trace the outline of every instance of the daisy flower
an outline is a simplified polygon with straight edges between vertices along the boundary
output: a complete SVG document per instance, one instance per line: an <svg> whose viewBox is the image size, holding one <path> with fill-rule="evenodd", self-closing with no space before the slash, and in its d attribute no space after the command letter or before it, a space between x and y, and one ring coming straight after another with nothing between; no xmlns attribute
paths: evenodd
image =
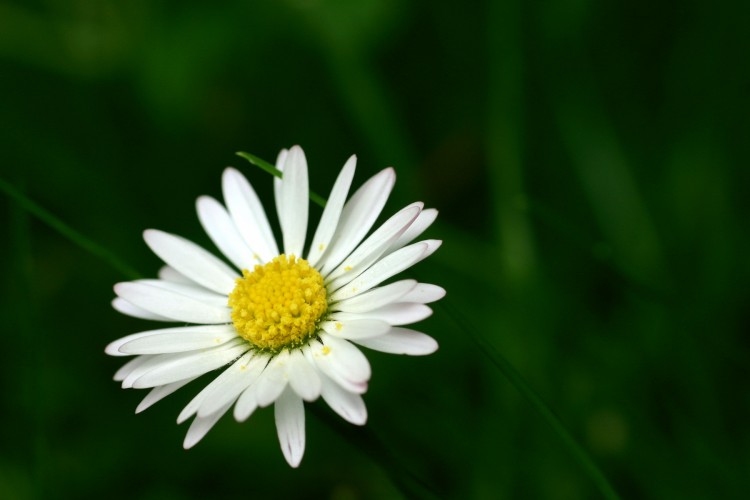
<svg viewBox="0 0 750 500"><path fill-rule="evenodd" d="M426 334L402 327L428 317L433 311L426 305L445 296L443 288L409 279L383 283L432 254L442 243L436 240L415 241L438 215L418 202L403 208L366 237L381 212L395 183L395 171L389 167L371 178L346 201L357 161L354 155L346 162L335 183L308 250L304 253L308 222L308 175L306 157L299 146L280 152L276 167L283 172L283 180L274 179L275 203L281 228L283 253L278 247L262 205L247 179L234 168L227 168L221 178L225 205L206 195L197 199L198 217L207 234L233 267L194 243L173 234L151 229L144 231L145 243L166 263L156 278L115 284L113 306L119 312L142 319L180 323L180 326L134 333L107 345L106 353L115 356L136 356L118 370L114 377L125 388L151 389L135 411L142 411L206 373L224 369L194 397L178 416L178 424L194 417L183 443L186 449L195 445L231 407L236 421L245 421L256 409L274 405L276 427L283 455L291 467L298 467L305 449L305 404L321 397L335 412L350 423L363 426L368 416L362 396L367 390L372 368L359 347L395 354L423 355L435 352L438 343Z"/></svg>

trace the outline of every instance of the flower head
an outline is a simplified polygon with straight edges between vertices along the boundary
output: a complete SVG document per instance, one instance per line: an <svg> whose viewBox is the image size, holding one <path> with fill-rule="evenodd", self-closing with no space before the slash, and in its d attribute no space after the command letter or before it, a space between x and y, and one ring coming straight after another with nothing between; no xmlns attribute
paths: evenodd
<svg viewBox="0 0 750 500"><path fill-rule="evenodd" d="M357 346L390 353L417 355L431 354L438 348L434 338L402 326L427 318L432 312L426 304L444 297L443 288L409 279L383 283L433 253L442 243L436 240L415 241L434 220L438 212L417 202L401 209L366 238L382 210L396 179L390 167L373 176L346 201L357 161L352 155L338 176L308 250L304 253L308 216L308 167L301 147L281 151L276 166L284 172L283 180L275 179L275 202L284 240L281 254L262 206L250 183L235 169L227 168L222 179L225 206L206 195L197 200L198 217L210 238L233 267L187 239L157 230L145 230L144 240L165 263L157 278L115 284L114 309L142 319L191 324L131 334L108 345L105 352L114 356L136 355L114 375L124 388L151 388L135 411L140 412L204 374L220 368L224 370L191 400L178 417L178 424L194 416L184 442L185 449L194 446L232 406L235 419L244 421L258 408L274 404L277 430L283 453L290 466L298 467L305 448L304 404L322 397L334 411L352 424L363 425L368 415L361 395L366 392L371 373L369 362Z"/></svg>

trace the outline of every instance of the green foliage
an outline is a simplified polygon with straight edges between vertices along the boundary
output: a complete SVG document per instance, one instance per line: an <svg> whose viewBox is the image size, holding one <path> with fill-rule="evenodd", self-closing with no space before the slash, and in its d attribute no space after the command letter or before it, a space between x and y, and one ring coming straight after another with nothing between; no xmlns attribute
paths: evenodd
<svg viewBox="0 0 750 500"><path fill-rule="evenodd" d="M0 314L5 343L0 355L0 498L190 498L250 496L264 498L599 498L597 474L579 466L553 430L490 360L509 363L623 498L742 498L750 489L748 372L748 179L747 5L575 2L345 2L341 1L101 2L0 2L0 242ZM442 348L430 358L372 355L373 377L366 400L371 417L363 430L333 419L321 403L309 414L307 452L299 470L289 470L278 448L272 412L262 410L241 426L226 416L194 450L181 450L185 429L173 420L203 381L190 385L137 417L132 414L143 393L121 390L110 378L121 362L102 353L106 343L149 326L111 310L112 284L136 273L153 276L160 263L140 239L143 228L154 227L180 234L212 249L193 211L197 195L220 196L220 172L239 149L270 159L294 143L306 149L312 190L325 197L346 158L358 154L356 186L385 166L394 165L399 178L387 212L418 199L441 210L428 236L445 240L442 249L415 269L414 276L447 288L450 314L441 306L419 328L437 338ZM271 177L242 161L238 166L247 174L274 220ZM468 318L478 346L454 317Z"/></svg>

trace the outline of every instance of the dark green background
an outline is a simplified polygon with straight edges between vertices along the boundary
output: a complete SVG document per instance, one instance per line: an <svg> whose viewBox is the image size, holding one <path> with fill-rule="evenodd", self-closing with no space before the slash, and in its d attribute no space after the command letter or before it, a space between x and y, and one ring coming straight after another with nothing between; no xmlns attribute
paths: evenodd
<svg viewBox="0 0 750 500"><path fill-rule="evenodd" d="M567 426L625 498L740 498L750 491L748 241L750 74L747 2L550 0L531 2L273 1L0 1L0 174L28 196L147 276L160 266L140 237L149 226L177 233L213 248L199 226L193 203L200 194L220 195L220 172L229 163L243 169L271 208L271 178L232 154L243 149L272 161L280 148L300 143L308 156L312 188L325 196L348 155L358 154L357 184L391 164L400 177L386 211L390 213L418 198L441 212L427 236L445 240L442 250L407 274L444 286L449 296L420 327L440 341L440 351L424 359L372 354L373 377L366 400L371 415L365 433L350 434L348 423L330 427L323 403L307 420L308 448L299 471L288 468L278 446L271 410L260 411L242 426L226 416L197 447L186 453L181 446L186 427L173 421L200 386L194 383L137 417L132 413L144 392L122 390L110 379L121 362L102 353L107 342L151 325L111 310L112 284L128 278L29 215L7 197L1 197L0 498L383 498L422 494L456 498L599 498L596 487L554 433L473 342L478 335L509 359ZM470 322L468 331L454 320L457 314ZM409 478L423 477L427 492Z"/></svg>

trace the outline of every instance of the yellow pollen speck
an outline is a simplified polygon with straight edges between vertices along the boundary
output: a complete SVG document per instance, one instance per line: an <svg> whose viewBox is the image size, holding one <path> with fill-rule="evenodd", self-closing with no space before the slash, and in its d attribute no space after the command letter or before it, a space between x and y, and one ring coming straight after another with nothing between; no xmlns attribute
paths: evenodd
<svg viewBox="0 0 750 500"><path fill-rule="evenodd" d="M331 350L330 347L326 346L324 346L321 352L322 352L323 355L327 355L329 354Z"/></svg>
<svg viewBox="0 0 750 500"><path fill-rule="evenodd" d="M325 249L325 245L321 243L318 247L318 250L321 252Z"/></svg>
<svg viewBox="0 0 750 500"><path fill-rule="evenodd" d="M351 266L347 266L343 269L346 271L347 271L347 272L352 270L352 267Z"/></svg>
<svg viewBox="0 0 750 500"><path fill-rule="evenodd" d="M235 287L229 296L232 320L239 335L261 350L276 352L282 349L297 347L308 341L316 333L318 323L327 309L327 297L322 275L305 260L283 254L264 265L256 265L253 271L243 270L243 276L237 279Z"/></svg>
<svg viewBox="0 0 750 500"><path fill-rule="evenodd" d="M338 322L335 325L336 330L340 331L343 327L342 323Z"/></svg>
<svg viewBox="0 0 750 500"><path fill-rule="evenodd" d="M254 252L253 257L256 261L260 261L261 260L259 255L256 252L255 254Z"/></svg>

